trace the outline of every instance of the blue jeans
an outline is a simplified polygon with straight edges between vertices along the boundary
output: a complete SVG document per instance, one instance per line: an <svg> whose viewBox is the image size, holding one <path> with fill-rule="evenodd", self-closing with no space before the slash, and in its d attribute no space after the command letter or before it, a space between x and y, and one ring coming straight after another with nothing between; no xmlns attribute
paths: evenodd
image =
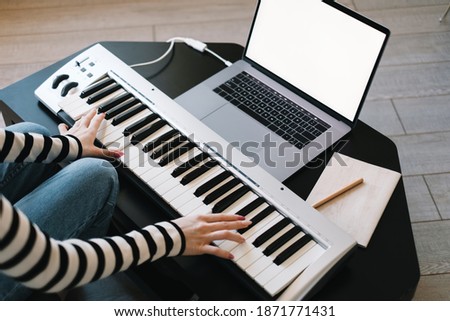
<svg viewBox="0 0 450 321"><path fill-rule="evenodd" d="M118 191L118 180L117 173L113 166L105 160L90 158L83 158L69 164L54 174L54 164L36 164L32 163L22 164L0 164L0 191L16 207L26 214L29 219L52 237L61 240L72 238L78 238L87 239L93 237L100 237L106 234L113 212ZM30 295L32 291L0 273L0 300L24 300ZM48 131L41 126L30 123L19 123L6 129L17 132L33 132L48 135Z"/></svg>

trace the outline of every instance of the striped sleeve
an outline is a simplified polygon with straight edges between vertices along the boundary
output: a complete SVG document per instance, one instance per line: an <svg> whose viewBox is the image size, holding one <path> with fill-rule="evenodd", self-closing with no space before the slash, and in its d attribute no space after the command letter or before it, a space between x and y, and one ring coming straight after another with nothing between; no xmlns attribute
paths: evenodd
<svg viewBox="0 0 450 321"><path fill-rule="evenodd" d="M80 142L76 137L69 135L65 136L59 135L50 137L34 133L22 133L12 132L4 129L0 129L0 162L12 162L16 163L25 162L39 162L46 163L59 162L65 160L74 160L81 157L82 151L82 147Z"/></svg>
<svg viewBox="0 0 450 321"><path fill-rule="evenodd" d="M0 271L13 278L30 288L46 292L57 292L79 286L127 269L147 261L153 261L163 257L181 255L184 251L185 238L180 228L173 222L163 222L137 230L121 236L92 239L85 241L78 239L59 241L51 238L41 231L38 227L31 223L25 215L11 205L7 199L1 196L0 201Z"/></svg>

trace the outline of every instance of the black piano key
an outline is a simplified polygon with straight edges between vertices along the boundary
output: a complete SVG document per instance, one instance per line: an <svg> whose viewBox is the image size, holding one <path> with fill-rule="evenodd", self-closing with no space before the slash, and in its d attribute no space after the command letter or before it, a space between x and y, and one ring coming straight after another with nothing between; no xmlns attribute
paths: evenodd
<svg viewBox="0 0 450 321"><path fill-rule="evenodd" d="M223 212L229 207L242 197L249 192L250 188L248 186L244 185L214 205L213 210L212 208L212 213L219 213Z"/></svg>
<svg viewBox="0 0 450 321"><path fill-rule="evenodd" d="M259 197L244 207L235 214L237 214L242 216L246 216L247 215L264 203L265 203L265 199L261 197Z"/></svg>
<svg viewBox="0 0 450 321"><path fill-rule="evenodd" d="M187 141L187 137L183 136L179 136L179 137L167 142L164 144L157 150L153 152L149 156L150 158L155 159L156 159L162 156L167 153L171 150L177 147L186 141Z"/></svg>
<svg viewBox="0 0 450 321"><path fill-rule="evenodd" d="M106 102L102 104L98 107L98 113L101 113L106 112L125 101L133 97L133 95L129 93L125 93L113 98L107 102Z"/></svg>
<svg viewBox="0 0 450 321"><path fill-rule="evenodd" d="M113 118L118 115L122 113L127 110L141 102L137 99L134 99L124 102L105 113L105 119L109 120L109 119Z"/></svg>
<svg viewBox="0 0 450 321"><path fill-rule="evenodd" d="M131 139L131 143L135 145L142 141L143 140L147 137L153 134L158 130L165 126L168 123L164 120L160 119L161 120L158 120L147 128L144 129L134 134Z"/></svg>
<svg viewBox="0 0 450 321"><path fill-rule="evenodd" d="M204 183L195 190L194 195L197 197L199 197L216 186L227 178L231 176L231 174L229 171L225 171L223 172Z"/></svg>
<svg viewBox="0 0 450 321"><path fill-rule="evenodd" d="M193 148L195 147L195 143L189 142L188 143L181 146L175 149L168 154L160 160L158 164L162 167L166 166L168 164L188 152Z"/></svg>
<svg viewBox="0 0 450 321"><path fill-rule="evenodd" d="M148 108L147 105L141 104L140 104L136 106L127 111L120 115L114 118L111 123L113 126L117 126L118 125L144 110Z"/></svg>
<svg viewBox="0 0 450 321"><path fill-rule="evenodd" d="M208 154L204 153L202 153L192 158L175 168L171 174L175 178L181 175L190 169L197 165L203 161L208 158Z"/></svg>
<svg viewBox="0 0 450 321"><path fill-rule="evenodd" d="M80 98L85 98L106 87L114 83L115 81L112 79L108 77L106 77L99 81L84 89L80 94Z"/></svg>
<svg viewBox="0 0 450 321"><path fill-rule="evenodd" d="M122 88L121 85L117 84L114 84L101 90L90 96L89 97L86 101L87 104L92 104L112 94Z"/></svg>
<svg viewBox="0 0 450 321"><path fill-rule="evenodd" d="M290 230L285 233L279 238L266 247L266 248L263 252L264 255L268 256L272 254L288 241L301 232L302 232L301 228L297 226L293 226Z"/></svg>
<svg viewBox="0 0 450 321"><path fill-rule="evenodd" d="M134 133L145 126L149 124L155 120L159 118L159 116L158 115L153 113L153 114L150 115L125 128L123 132L123 133L125 137L130 135Z"/></svg>
<svg viewBox="0 0 450 321"><path fill-rule="evenodd" d="M258 247L265 243L268 240L279 232L284 228L290 223L290 219L289 219L285 217L263 233L254 240L252 244L256 247Z"/></svg>
<svg viewBox="0 0 450 321"><path fill-rule="evenodd" d="M231 189L238 185L240 183L240 179L234 178L233 179L224 184L212 192L207 195L203 201L203 203L207 205L215 201L216 200Z"/></svg>
<svg viewBox="0 0 450 321"><path fill-rule="evenodd" d="M305 235L296 241L283 251L275 258L273 262L278 265L282 264L286 260L312 240L312 237L309 235Z"/></svg>
<svg viewBox="0 0 450 321"><path fill-rule="evenodd" d="M241 234L243 234L247 231L255 226L270 214L275 211L275 208L271 205L270 205L264 209L259 213L256 215L251 219L250 220L252 223L247 227L239 230L237 231Z"/></svg>
<svg viewBox="0 0 450 321"><path fill-rule="evenodd" d="M158 147L165 142L166 142L170 139L171 139L179 133L177 130L173 129L169 131L160 136L154 140L150 142L145 145L143 150L146 154L147 153Z"/></svg>
<svg viewBox="0 0 450 321"><path fill-rule="evenodd" d="M214 160L210 160L204 164L200 167L196 169L184 176L182 180L179 182L183 185L186 185L202 175L208 171L212 168L218 165L218 162Z"/></svg>

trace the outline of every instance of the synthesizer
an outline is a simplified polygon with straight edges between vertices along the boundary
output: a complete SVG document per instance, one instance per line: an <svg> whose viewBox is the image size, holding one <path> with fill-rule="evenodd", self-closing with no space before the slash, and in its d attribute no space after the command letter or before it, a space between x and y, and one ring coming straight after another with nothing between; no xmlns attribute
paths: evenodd
<svg viewBox="0 0 450 321"><path fill-rule="evenodd" d="M39 86L35 92L36 97L50 110L66 122L73 122L92 109L106 114L97 136L101 144L123 150L124 154L120 159L125 169L150 191L156 194L180 216L202 213L234 212L245 216L253 223L246 229L239 231L247 241L241 244L226 240L214 244L231 252L234 256L233 262L240 273L269 298L280 300L301 300L356 247L353 239L256 164L249 166L252 161L235 148L231 148L225 140L189 113L173 100L100 44L96 44L77 55Z"/></svg>

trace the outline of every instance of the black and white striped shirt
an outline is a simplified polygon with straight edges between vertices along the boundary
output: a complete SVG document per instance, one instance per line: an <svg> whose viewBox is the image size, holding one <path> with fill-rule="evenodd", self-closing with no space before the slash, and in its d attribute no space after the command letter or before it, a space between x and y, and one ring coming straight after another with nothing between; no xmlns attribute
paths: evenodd
<svg viewBox="0 0 450 321"><path fill-rule="evenodd" d="M180 228L174 222L163 222L134 231L122 236L99 238L85 241L77 239L59 241L51 238L30 222L28 218L11 204L4 196L0 195L0 271L5 274L23 283L25 286L47 292L58 292L62 290L82 285L124 270L147 261L153 261L162 257L182 255L185 248L185 238ZM70 136L57 136L47 137L37 134L29 134L13 133L0 129L0 161L5 162L58 162L64 160L74 160L80 157L82 152L81 145L77 138Z"/></svg>

